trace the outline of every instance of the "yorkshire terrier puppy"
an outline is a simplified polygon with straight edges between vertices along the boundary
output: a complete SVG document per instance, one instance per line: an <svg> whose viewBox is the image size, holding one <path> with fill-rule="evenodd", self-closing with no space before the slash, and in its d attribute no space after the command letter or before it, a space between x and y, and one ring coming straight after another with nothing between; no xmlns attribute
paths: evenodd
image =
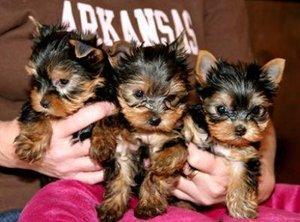
<svg viewBox="0 0 300 222"><path fill-rule="evenodd" d="M150 163L146 170L139 192L139 202L135 212L136 216L142 218L154 217L165 212L170 194L186 161L187 151L184 140L180 133L180 126L187 107L186 102L189 86L187 79L190 71L187 64L187 57L183 44L183 35L170 44L160 44L148 47L138 46L131 44L119 59L114 68L119 78L117 90L120 107L120 114L103 119L95 126L92 136L90 155L94 159L106 167L106 190L103 203L97 208L101 221L115 221L123 215L127 208L128 201L138 173L143 170L142 160L146 156L141 154L146 149ZM136 151L128 148L133 145L140 148ZM123 46L111 51L121 52Z"/></svg>
<svg viewBox="0 0 300 222"><path fill-rule="evenodd" d="M198 85L197 88L198 94L201 100L201 104L191 109L192 118L187 121L190 131L189 139L200 147L211 147L218 144L222 146L215 146L209 150L214 154L225 157L230 162L230 178L226 198L226 204L229 211L230 215L236 218L253 218L257 217L258 200L258 179L260 168L259 151L256 146L262 138L270 120L269 110L273 103L273 99L276 93L281 80L285 64L285 60L279 58L271 60L263 66L255 64L233 64L222 60L218 60L210 53L206 51L200 51L198 57L195 72ZM203 136L208 129L209 138ZM193 120L197 125L192 126Z"/></svg>
<svg viewBox="0 0 300 222"><path fill-rule="evenodd" d="M32 76L32 85L29 99L24 105L19 119L20 133L15 139L16 153L21 160L33 162L41 159L50 143L52 132L50 120L64 118L72 114L89 102L96 100L105 100L112 101L114 96L114 90L110 83L110 75L104 75L111 72L108 60L104 50L97 46L96 41L96 36L92 35L84 35L74 31L68 32L66 26L54 26L42 25L30 17L36 27L36 32L31 56L29 62L26 67L27 72Z"/></svg>

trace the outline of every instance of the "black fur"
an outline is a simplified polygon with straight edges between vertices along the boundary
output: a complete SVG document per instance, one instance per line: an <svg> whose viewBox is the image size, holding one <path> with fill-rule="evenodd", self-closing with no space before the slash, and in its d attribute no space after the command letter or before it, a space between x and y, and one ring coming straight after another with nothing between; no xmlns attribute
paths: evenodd
<svg viewBox="0 0 300 222"><path fill-rule="evenodd" d="M261 115L259 116L251 114L251 110L249 110L249 106L252 96L257 93L265 96L271 104L278 89L278 85L274 83L262 69L263 68L255 63L246 64L242 63L233 64L222 60L220 60L216 63L216 67L211 68L206 77L206 83L203 85L198 84L196 88L199 95L203 100L212 96L217 92L224 92L232 97L233 102L232 107L232 112L227 112L226 116L233 120L238 119L259 122L265 121L268 117L268 115ZM206 112L212 122L219 122L225 119L221 116ZM270 107L265 107L267 112Z"/></svg>
<svg viewBox="0 0 300 222"><path fill-rule="evenodd" d="M261 163L259 159L257 158L251 158L253 159L249 159L248 162L245 163L245 166L247 170L247 181L250 187L255 188L256 188L256 192L258 192L258 179L260 175L260 169Z"/></svg>
<svg viewBox="0 0 300 222"><path fill-rule="evenodd" d="M53 82L48 74L50 68L58 67L80 77L82 81L88 82L97 78L103 78L106 80L104 86L100 86L95 89L95 97L84 102L87 103L98 101L105 101L116 102L116 93L114 85L115 81L115 76L107 55L101 46L97 46L97 35L85 34L75 31L67 31L68 27L59 25L42 25L38 28L38 32L33 39L32 53L30 59L29 67L35 70L32 76L31 88L37 88L40 93L41 91L57 95L67 100L80 95L83 90L80 86L74 87L65 94L60 94ZM29 101L24 104L19 119L20 123L27 124L33 122L37 122L48 114L43 112L39 112L34 110L31 104L31 98ZM76 55L74 45L70 44L70 40L78 40L86 46L101 50L103 54L103 58L100 62L95 53L91 53L79 59ZM78 132L73 135L73 142L83 141L91 136L93 125L91 125L86 128ZM47 178L42 184L45 185L49 179Z"/></svg>
<svg viewBox="0 0 300 222"><path fill-rule="evenodd" d="M174 146L178 144L185 146L185 140L182 138L179 137L175 139L169 141L164 144L163 145L160 151L161 151Z"/></svg>
<svg viewBox="0 0 300 222"><path fill-rule="evenodd" d="M263 71L262 67L254 63L249 64L241 63L234 64L219 59L210 69L201 80L196 87L197 92L202 103L189 109L189 112L195 122L200 128L205 129L212 138L212 145L220 142L226 149L236 149L236 151L254 147L251 154L257 154L260 143L259 137L250 137L253 135L259 135L265 128L266 124L269 119L269 109L273 102L274 97L278 89L278 83L273 82L265 71ZM247 184L247 192L253 192L258 196L258 179L260 175L260 158L254 158L250 155L245 162L243 162L246 172L245 178L240 178L242 183ZM230 133L231 138L239 139L239 135L247 140L246 133L250 123L252 124L252 131L248 131L253 133L245 143L231 143L235 139L226 141L225 136L220 136L224 130L224 134ZM227 121L225 126L232 124L233 129L227 129L221 125L214 125L223 121ZM245 130L245 134L238 135L236 131L238 126L243 126ZM238 208L243 206L229 204L227 207ZM255 212L245 217L256 217ZM209 132L208 126L212 127L213 131ZM241 208L239 214L245 216L241 210L244 208ZM215 131L218 126L224 128L219 128L216 134ZM214 154L223 156L223 152ZM245 198L245 204L249 201ZM214 153L213 148L210 152ZM227 130L232 130L229 132L225 132ZM227 195L231 195L229 192ZM253 132L255 130L258 132Z"/></svg>
<svg viewBox="0 0 300 222"><path fill-rule="evenodd" d="M189 108L188 112L192 118L195 123L201 128L208 132L208 129L207 124L205 120L205 116L203 110L203 108L201 104L196 104L198 105L193 105L190 107Z"/></svg>
<svg viewBox="0 0 300 222"><path fill-rule="evenodd" d="M26 124L26 123L35 122L39 121L42 115L41 113L35 111L32 107L29 101L28 101L23 104L20 116L19 115L18 121L19 121Z"/></svg>
<svg viewBox="0 0 300 222"><path fill-rule="evenodd" d="M77 58L74 50L74 46L70 44L69 40L77 40L89 46L100 49L102 47L97 45L97 38L95 35L85 34L75 31L67 31L67 26L55 25L51 26L47 25L43 25L40 29L38 35L34 38L34 42L30 59L36 66L38 76L32 78L32 85L36 87L40 90L44 89L51 91L56 94L58 93L47 75L47 69L49 65L56 66L72 70L72 72L84 77L87 81L96 78L98 78L99 74L106 79L106 83L104 87L97 87L95 91L96 97L85 102L88 103L98 101L105 101L116 102L116 93L114 85L116 75L113 74L114 71L111 66L105 53L104 54L105 57L103 61L98 61L97 57L92 54L82 58ZM75 140L72 142L83 141L91 136L92 125L72 135ZM71 97L75 96L83 91L79 87L69 92Z"/></svg>
<svg viewBox="0 0 300 222"><path fill-rule="evenodd" d="M137 75L150 75L158 81L158 85L164 85L169 83L168 81L176 75L179 75L180 79L184 81L188 87L189 83L188 82L188 77L190 70L188 66L187 59L187 55L184 50L176 50L169 44L158 44L150 47L136 46L134 43L131 53L126 55L120 59L119 65L114 70L119 74L117 75L119 83L124 83L129 81Z"/></svg>
<svg viewBox="0 0 300 222"><path fill-rule="evenodd" d="M268 77L266 73L261 70L262 67L255 63L245 64L240 62L236 64L230 63L220 60L216 64L216 68L212 67L207 76L206 77L207 82L205 87L198 85L197 88L198 93L204 98L209 97L217 91L222 91L231 92L235 96L236 106L245 106L244 100L246 101L249 94L256 92L260 92L267 96L268 99L272 100L278 88Z"/></svg>
<svg viewBox="0 0 300 222"><path fill-rule="evenodd" d="M96 90L98 100L102 100L115 101L115 93L113 85L114 81L113 69L112 69L106 55L103 61L99 61L95 55L91 53L90 55L82 58L77 58L75 54L74 46L70 44L69 40L77 40L89 46L100 49L102 47L97 45L97 38L95 35L87 34L83 34L76 31L67 31L67 27L58 25L54 26L43 25L38 36L34 38L34 42L30 59L36 65L38 76L33 78L33 84L39 88L49 88L49 90L53 89L53 93L57 93L47 74L47 68L50 66L56 66L72 70L73 73L82 76L88 80L96 79L99 74L107 80L107 84L104 88L100 88ZM79 87L69 93L73 96L81 92Z"/></svg>
<svg viewBox="0 0 300 222"><path fill-rule="evenodd" d="M134 134L133 140L141 145L136 152L131 153L134 159L134 166L130 169L135 181L135 185L131 187L133 192L137 193L149 170L144 165L144 158L150 158L154 154L148 151L153 148L153 141L148 141L142 136L145 134L151 136L157 133L170 133L170 139L178 135L178 139L171 139L158 148L157 153L161 150L180 144L185 145L185 141L176 133L170 129L171 132L166 132L160 129L158 124L155 129L147 126L151 124L147 121L148 115L157 115L163 119L165 112L174 109L178 107L182 108L183 116L185 112L185 104L189 88L188 78L190 71L187 62L187 56L184 49L179 48L176 41L172 44L156 45L150 47L138 46L134 44L130 45L130 50L120 57L114 68L116 78L120 112L124 114L124 119L127 124L126 129ZM119 173L120 169L117 158L115 158L112 163L110 159L108 164L104 161L106 178L108 178L108 182L107 187L109 187L109 182L115 178ZM180 84L177 91L179 95L171 95L179 98L174 108L166 105L169 100L170 85L171 81ZM140 125L135 125L134 119L130 119L130 111L134 112L137 109L142 109L146 112L139 115L145 115L145 127ZM110 216L111 212L106 212L100 211L101 217ZM140 91L131 86L136 84L142 86ZM142 92L142 96L135 96L135 92ZM174 130L179 126L173 124ZM132 92L126 90L132 87ZM125 103L127 103L124 108L121 106ZM105 199L102 207L106 205ZM180 123L181 117L177 117ZM120 122L119 126L124 126ZM119 193L115 189L114 193Z"/></svg>

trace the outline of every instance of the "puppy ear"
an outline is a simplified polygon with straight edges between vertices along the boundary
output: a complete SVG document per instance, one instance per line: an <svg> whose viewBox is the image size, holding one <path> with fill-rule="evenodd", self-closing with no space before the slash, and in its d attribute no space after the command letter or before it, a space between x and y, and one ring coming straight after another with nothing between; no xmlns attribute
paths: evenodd
<svg viewBox="0 0 300 222"><path fill-rule="evenodd" d="M75 52L76 57L79 58L83 58L87 56L91 53L93 53L99 58L100 62L104 57L103 53L101 49L95 48L78 40L73 40L73 39L69 41L72 46L74 46Z"/></svg>
<svg viewBox="0 0 300 222"><path fill-rule="evenodd" d="M179 36L171 43L170 42L170 46L169 46L171 51L176 51L180 52L185 53L185 46L184 41L186 33L186 32L184 29Z"/></svg>
<svg viewBox="0 0 300 222"><path fill-rule="evenodd" d="M33 16L28 16L29 20L32 22L35 27L35 31L34 35L36 36L40 36L41 32L41 30L43 27L43 25L36 20Z"/></svg>
<svg viewBox="0 0 300 222"><path fill-rule="evenodd" d="M116 67L121 59L125 57L126 55L130 55L132 51L134 45L135 44L124 41L117 41L110 47L108 47L106 51L107 51L109 61L112 66L112 67Z"/></svg>
<svg viewBox="0 0 300 222"><path fill-rule="evenodd" d="M205 50L200 50L197 58L196 65L195 69L196 79L200 84L205 84L207 79L207 76L211 68L217 67L216 66L217 59L209 52Z"/></svg>
<svg viewBox="0 0 300 222"><path fill-rule="evenodd" d="M285 65L285 59L280 58L276 58L268 62L262 67L262 71L264 71L267 75L271 81L277 85L279 84L282 79L282 77Z"/></svg>

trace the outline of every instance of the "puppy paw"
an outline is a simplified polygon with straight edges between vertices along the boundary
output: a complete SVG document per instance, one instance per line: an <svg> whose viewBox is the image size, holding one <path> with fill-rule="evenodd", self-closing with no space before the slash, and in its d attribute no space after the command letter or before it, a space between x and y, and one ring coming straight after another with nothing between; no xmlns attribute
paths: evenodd
<svg viewBox="0 0 300 222"><path fill-rule="evenodd" d="M134 214L137 218L146 219L154 217L162 214L166 211L166 207L164 204L160 203L156 204L158 205L151 204L143 205L139 203L136 208L134 212Z"/></svg>
<svg viewBox="0 0 300 222"><path fill-rule="evenodd" d="M104 202L103 204L98 206L97 208L98 218L99 218L101 222L114 222L121 218L123 215L125 211L124 206L122 208L118 203L112 204L107 204Z"/></svg>
<svg viewBox="0 0 300 222"><path fill-rule="evenodd" d="M229 209L229 212L232 217L237 218L247 218L252 219L257 218L257 211L256 209L248 208L238 207L240 208L233 209Z"/></svg>
<svg viewBox="0 0 300 222"><path fill-rule="evenodd" d="M34 138L30 138L24 135L20 134L15 140L15 144L16 148L15 152L19 159L20 159L27 162L34 162L40 160L43 156L46 150L46 149L49 145L49 141L48 139L44 137Z"/></svg>
<svg viewBox="0 0 300 222"><path fill-rule="evenodd" d="M249 198L241 199L243 198L239 199L232 199L231 203L227 201L227 207L230 215L235 218L256 218L258 213L258 205L257 201Z"/></svg>

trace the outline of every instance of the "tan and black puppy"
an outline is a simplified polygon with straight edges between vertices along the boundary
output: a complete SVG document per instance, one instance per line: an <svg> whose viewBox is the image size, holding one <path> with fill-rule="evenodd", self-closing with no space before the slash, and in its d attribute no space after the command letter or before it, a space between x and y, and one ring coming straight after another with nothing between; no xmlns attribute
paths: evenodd
<svg viewBox="0 0 300 222"><path fill-rule="evenodd" d="M192 119L197 125L191 128L192 121L188 122L190 131L193 136L188 135L188 139L199 145L199 147L203 147L203 144L208 143L206 147L216 143L221 145L210 151L229 160L230 164L230 180L226 198L226 202L230 215L237 218L254 218L257 216L258 200L258 179L260 166L259 153L255 146L262 138L270 120L269 110L273 103L273 99L278 89L278 86L282 78L285 63L284 59L277 58L272 60L263 66L255 64L245 64L241 63L235 64L216 59L212 54L206 51L200 51L198 57L196 68L197 91L202 103L191 110ZM199 139L207 129L209 136L206 141Z"/></svg>
<svg viewBox="0 0 300 222"><path fill-rule="evenodd" d="M101 121L94 127L90 156L106 167L106 191L103 203L99 206L98 210L101 221L115 221L121 217L126 210L132 187L135 186L135 176L144 168L141 163L144 156L140 155L142 148L147 151L150 165L147 169L139 191L139 203L135 211L135 216L143 218L153 217L165 212L170 194L186 161L187 151L184 141L180 133L180 127L187 108L186 102L189 86L187 79L190 71L187 64L187 57L183 45L183 34L171 44L160 44L148 47L131 45L127 49L127 53L117 59L114 68L118 78L118 100L120 107L120 115L109 117ZM140 147L138 151L131 151L130 146ZM121 50L125 46L118 43Z"/></svg>
<svg viewBox="0 0 300 222"><path fill-rule="evenodd" d="M52 134L52 130L50 120L55 119L64 118L72 114L82 107L88 102L99 100L105 100L112 101L114 97L114 89L111 85L110 75L104 75L111 72L108 59L104 51L96 45L96 36L90 35L86 35L73 31L68 32L66 26L54 26L42 25L30 17L36 27L36 31L30 59L26 68L27 72L32 76L32 85L28 101L24 105L19 119L20 129L20 134L15 138L16 153L20 159L30 162L40 160L49 145Z"/></svg>

